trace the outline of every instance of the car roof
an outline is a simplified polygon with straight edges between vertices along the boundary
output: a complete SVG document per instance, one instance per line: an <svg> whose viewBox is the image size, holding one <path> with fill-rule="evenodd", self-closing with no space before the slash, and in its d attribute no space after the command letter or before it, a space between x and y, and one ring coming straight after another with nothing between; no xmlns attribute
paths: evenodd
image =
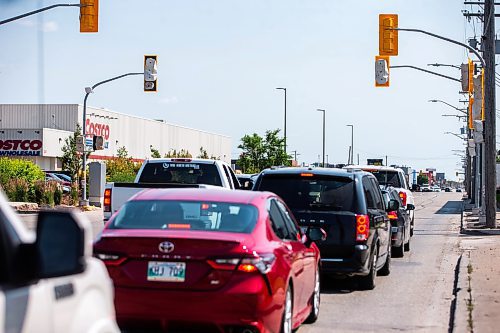
<svg viewBox="0 0 500 333"><path fill-rule="evenodd" d="M347 177L353 180L356 174L370 174L361 170L350 170L335 168L325 168L317 167L319 168L307 167L283 167L281 168L272 169L267 169L263 170L261 174L264 175L272 174L275 175L282 175L291 174L298 175L302 173L310 173L314 175L325 175L332 176Z"/></svg>
<svg viewBox="0 0 500 333"><path fill-rule="evenodd" d="M387 166L386 166L366 165L348 165L350 166L345 166L344 169L356 169L376 171L399 171L403 172L404 171L400 168L398 168Z"/></svg>
<svg viewBox="0 0 500 333"><path fill-rule="evenodd" d="M178 158L150 158L145 161L147 163L156 163L169 162L190 163L207 164L226 163L224 162L219 160L207 159L201 159L193 158L185 157L187 158L180 157Z"/></svg>
<svg viewBox="0 0 500 333"><path fill-rule="evenodd" d="M267 198L276 196L274 193L268 192L237 190L232 190L216 187L211 187L209 188L198 188L152 189L146 189L140 192L131 199L131 201L146 200L170 200L193 201L213 201L248 204L251 203L256 203Z"/></svg>

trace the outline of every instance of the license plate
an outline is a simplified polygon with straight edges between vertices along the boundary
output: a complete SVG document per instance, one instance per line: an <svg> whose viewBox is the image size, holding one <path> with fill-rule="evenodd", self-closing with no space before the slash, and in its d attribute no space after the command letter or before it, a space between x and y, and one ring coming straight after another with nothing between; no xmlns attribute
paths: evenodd
<svg viewBox="0 0 500 333"><path fill-rule="evenodd" d="M148 281L171 282L184 282L185 280L186 264L183 262L157 262L149 261L148 264L147 279Z"/></svg>

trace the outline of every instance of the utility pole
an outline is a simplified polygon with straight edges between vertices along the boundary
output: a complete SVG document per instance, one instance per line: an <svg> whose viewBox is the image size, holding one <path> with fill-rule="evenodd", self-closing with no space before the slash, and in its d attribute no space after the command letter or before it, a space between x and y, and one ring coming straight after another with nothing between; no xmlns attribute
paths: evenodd
<svg viewBox="0 0 500 333"><path fill-rule="evenodd" d="M496 116L495 71L495 4L493 0L485 0L484 5L484 24L483 39L484 51L483 55L486 63L484 83L484 113L485 117L484 122L484 159L485 163L484 168L486 180L484 185L485 203L486 226L490 228L496 227L496 137Z"/></svg>

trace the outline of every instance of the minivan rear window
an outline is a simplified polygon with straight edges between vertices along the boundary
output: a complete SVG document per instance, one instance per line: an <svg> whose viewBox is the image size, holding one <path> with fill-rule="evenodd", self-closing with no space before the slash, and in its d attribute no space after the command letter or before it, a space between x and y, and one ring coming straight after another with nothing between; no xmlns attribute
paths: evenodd
<svg viewBox="0 0 500 333"><path fill-rule="evenodd" d="M399 175L397 171L381 171L383 170L378 171L370 170L370 171L377 179L379 183L379 184L399 188L403 187L403 186L400 181Z"/></svg>
<svg viewBox="0 0 500 333"><path fill-rule="evenodd" d="M220 175L215 164L184 162L152 162L146 164L139 179L139 183L169 183L192 184L204 184L218 186L222 186Z"/></svg>
<svg viewBox="0 0 500 333"><path fill-rule="evenodd" d="M147 229L170 230L181 230L185 231L198 230L220 232L225 232L248 233L252 232L256 224L258 215L258 211L255 206L246 204L206 201L149 200L139 200L137 201L129 201L123 206L107 228L113 229Z"/></svg>
<svg viewBox="0 0 500 333"><path fill-rule="evenodd" d="M305 177L298 175L290 174L292 175L263 175L258 190L273 192L281 197L292 210L304 210L355 211L355 190L354 181L347 177L338 177L332 176L316 175Z"/></svg>

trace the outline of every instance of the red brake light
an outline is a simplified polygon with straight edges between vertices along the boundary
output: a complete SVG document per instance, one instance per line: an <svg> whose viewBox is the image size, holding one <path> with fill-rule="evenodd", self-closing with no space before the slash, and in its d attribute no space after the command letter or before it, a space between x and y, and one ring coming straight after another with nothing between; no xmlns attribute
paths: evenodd
<svg viewBox="0 0 500 333"><path fill-rule="evenodd" d="M243 272L248 273L256 272L259 269L253 264L242 264L238 266L238 270Z"/></svg>
<svg viewBox="0 0 500 333"><path fill-rule="evenodd" d="M191 225L189 224L177 224L173 223L175 224L168 224L168 228L171 229L190 229L191 227Z"/></svg>
<svg viewBox="0 0 500 333"><path fill-rule="evenodd" d="M398 218L397 213L396 211L392 211L388 213L388 216L390 220L397 220Z"/></svg>
<svg viewBox="0 0 500 333"><path fill-rule="evenodd" d="M257 255L256 253L255 257L247 258L227 258L215 259L207 260L207 263L213 268L219 270L229 270L231 271L236 269L241 272L248 273L260 272L262 274L267 274L271 269L275 261L276 257L272 254L265 254Z"/></svg>
<svg viewBox="0 0 500 333"><path fill-rule="evenodd" d="M356 215L356 241L364 241L368 240L370 227L369 229L369 216L367 215Z"/></svg>
<svg viewBox="0 0 500 333"><path fill-rule="evenodd" d="M301 173L300 176L303 177L313 177L313 174L311 173Z"/></svg>
<svg viewBox="0 0 500 333"><path fill-rule="evenodd" d="M175 158L173 159L172 160L172 161L179 162L191 162L192 160L188 158Z"/></svg>
<svg viewBox="0 0 500 333"><path fill-rule="evenodd" d="M407 198L407 194L404 192L399 192L399 195L401 199L403 207L404 206L406 206Z"/></svg>
<svg viewBox="0 0 500 333"><path fill-rule="evenodd" d="M104 208L104 212L111 212L111 197L112 191L109 187L108 189L105 189L104 194L104 198L103 202Z"/></svg>
<svg viewBox="0 0 500 333"><path fill-rule="evenodd" d="M103 261L106 266L118 266L125 262L128 259L125 257L121 257L117 255L114 255L97 253L95 256Z"/></svg>

